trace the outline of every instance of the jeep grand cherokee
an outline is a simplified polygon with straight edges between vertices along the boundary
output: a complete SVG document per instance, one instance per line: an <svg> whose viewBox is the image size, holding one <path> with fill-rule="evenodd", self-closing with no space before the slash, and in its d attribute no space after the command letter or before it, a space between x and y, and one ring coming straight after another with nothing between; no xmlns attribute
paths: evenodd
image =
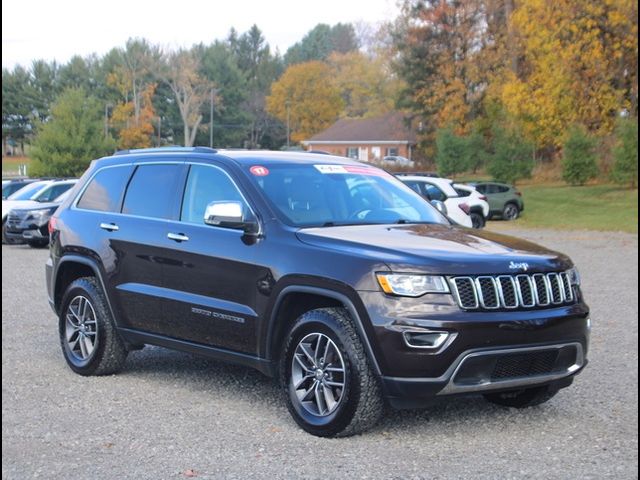
<svg viewBox="0 0 640 480"><path fill-rule="evenodd" d="M370 428L381 416L385 402L399 408L419 406L436 396L476 393L497 404L522 407L543 403L568 384L585 365L590 325L588 306L583 301L576 269L568 257L519 239L455 226L414 192L383 170L343 158L300 153L220 151L199 147L126 151L94 162L50 222L51 244L46 270L49 300L59 319L59 338L69 368L82 375L111 375L122 368L128 352L149 343L250 366L279 379L291 415L303 429L318 436L346 436Z"/></svg>

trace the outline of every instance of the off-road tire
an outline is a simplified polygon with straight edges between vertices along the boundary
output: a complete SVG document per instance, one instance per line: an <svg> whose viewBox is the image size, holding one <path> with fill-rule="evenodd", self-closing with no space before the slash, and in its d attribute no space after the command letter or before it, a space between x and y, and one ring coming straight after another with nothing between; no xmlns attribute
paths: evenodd
<svg viewBox="0 0 640 480"><path fill-rule="evenodd" d="M121 370L124 365L128 351L117 331L112 316L110 312L105 294L97 280L93 277L83 277L72 282L67 288L62 300L59 317L59 335L63 354L70 368L78 374L87 376L96 375L108 375L116 373ZM86 298L90 303L95 313L97 333L93 353L84 361L79 361L71 352L66 337L66 316L70 302L79 296Z"/></svg>
<svg viewBox="0 0 640 480"><path fill-rule="evenodd" d="M280 381L289 411L299 426L309 433L323 437L345 437L360 433L374 426L384 413L384 404L378 379L374 375L368 358L353 321L347 310L343 308L322 308L307 312L298 318L292 326L284 343L280 360ZM293 356L300 340L312 333L319 333L330 338L339 349L345 365L345 385L340 402L334 412L324 417L313 415L303 408L297 398L291 382Z"/></svg>

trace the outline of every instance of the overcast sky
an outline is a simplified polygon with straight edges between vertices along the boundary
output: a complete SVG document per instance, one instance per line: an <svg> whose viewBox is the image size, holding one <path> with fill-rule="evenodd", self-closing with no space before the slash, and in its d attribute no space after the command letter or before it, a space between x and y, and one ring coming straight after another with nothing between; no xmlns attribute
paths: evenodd
<svg viewBox="0 0 640 480"><path fill-rule="evenodd" d="M394 18L398 11L396 0L317 0L313 1L293 0L215 0L203 1L191 0L157 1L139 0L109 0L98 2L93 0L2 0L2 66L11 68L17 64L29 66L34 59L56 60L63 63L75 54L86 55L92 53L104 54L114 46L123 46L128 37L145 37L153 43L172 48L225 38L231 26L240 32L248 30L255 22L272 48L278 47L282 54L318 23L359 22L376 23Z"/></svg>

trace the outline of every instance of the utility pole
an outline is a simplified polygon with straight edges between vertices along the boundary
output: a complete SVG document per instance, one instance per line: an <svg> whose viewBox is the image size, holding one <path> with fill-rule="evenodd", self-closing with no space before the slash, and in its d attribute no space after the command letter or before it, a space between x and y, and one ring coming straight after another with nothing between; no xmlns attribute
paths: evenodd
<svg viewBox="0 0 640 480"><path fill-rule="evenodd" d="M108 136L109 131L108 128L108 112L110 105L109 103L105 103L104 122L104 137L107 138Z"/></svg>
<svg viewBox="0 0 640 480"><path fill-rule="evenodd" d="M291 148L290 147L290 100L287 99L285 102L287 113L287 149Z"/></svg>
<svg viewBox="0 0 640 480"><path fill-rule="evenodd" d="M211 88L210 95L210 116L209 137L210 148L213 148L213 119L214 97L214 88Z"/></svg>

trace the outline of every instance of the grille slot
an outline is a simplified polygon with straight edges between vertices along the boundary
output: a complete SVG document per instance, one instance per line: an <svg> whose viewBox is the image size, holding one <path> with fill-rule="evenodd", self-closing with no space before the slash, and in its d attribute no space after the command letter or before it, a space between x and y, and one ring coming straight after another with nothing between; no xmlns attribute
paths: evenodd
<svg viewBox="0 0 640 480"><path fill-rule="evenodd" d="M491 380L499 380L512 378L525 377L548 374L553 371L558 355L558 350L549 350L540 352L504 355L498 358L491 375Z"/></svg>
<svg viewBox="0 0 640 480"><path fill-rule="evenodd" d="M467 310L480 309L489 309L487 310L544 307L572 303L576 300L566 272L556 273L545 273L510 275L465 277L451 277L450 282L457 302L460 307Z"/></svg>
<svg viewBox="0 0 640 480"><path fill-rule="evenodd" d="M459 304L462 308L469 309L475 309L479 307L476 291L473 279L469 277L458 277L453 280L454 290Z"/></svg>

